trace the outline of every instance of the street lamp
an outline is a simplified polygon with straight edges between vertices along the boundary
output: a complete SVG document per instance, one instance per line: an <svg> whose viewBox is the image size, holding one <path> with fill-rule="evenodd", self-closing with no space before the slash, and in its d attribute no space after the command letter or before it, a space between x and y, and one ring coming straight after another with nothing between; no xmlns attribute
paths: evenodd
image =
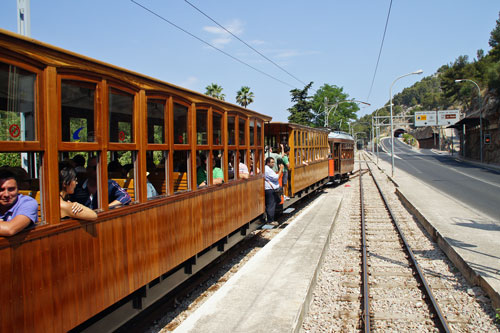
<svg viewBox="0 0 500 333"><path fill-rule="evenodd" d="M483 162L483 140L482 127L483 129L482 122L482 109L481 111L482 105L482 101L480 89L477 83L474 81L470 79L456 79L455 82L457 83L467 81L472 82L476 87L478 91L479 99L479 109L480 129L480 161Z"/></svg>
<svg viewBox="0 0 500 333"><path fill-rule="evenodd" d="M325 110L326 114L324 126L325 128L328 127L328 122L329 114L332 110L333 108L333 113L334 115L339 104L346 102L356 103L360 103L370 106L371 104L366 102L360 101L354 99L348 100L344 100L337 102L329 108L328 109L327 101L327 97L325 97Z"/></svg>
<svg viewBox="0 0 500 333"><path fill-rule="evenodd" d="M396 81L404 77L417 74L422 74L424 70L418 70L401 76L395 79L392 83L390 87L390 119L391 139L391 167L392 165L391 173L391 177L394 177L394 140L393 125L392 96L392 88Z"/></svg>

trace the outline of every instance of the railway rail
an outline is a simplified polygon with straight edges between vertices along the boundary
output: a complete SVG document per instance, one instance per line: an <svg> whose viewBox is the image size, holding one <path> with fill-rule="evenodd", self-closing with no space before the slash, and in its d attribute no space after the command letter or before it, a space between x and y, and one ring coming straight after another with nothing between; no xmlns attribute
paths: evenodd
<svg viewBox="0 0 500 333"><path fill-rule="evenodd" d="M498 331L500 327L495 321L495 313L486 294L479 288L470 285L417 221L405 208L395 194L394 183L376 168L366 169L372 161L365 161L359 168L346 186L352 187L346 193L332 235L328 251L325 256L307 315L302 324L302 332L329 331L415 331L447 332ZM404 234L404 242L398 234L398 229ZM362 224L364 224L364 243L362 239ZM405 247L411 248L412 254L406 252ZM398 228L392 221L397 220ZM411 262L417 260L416 265ZM366 256L363 260L363 251Z"/></svg>

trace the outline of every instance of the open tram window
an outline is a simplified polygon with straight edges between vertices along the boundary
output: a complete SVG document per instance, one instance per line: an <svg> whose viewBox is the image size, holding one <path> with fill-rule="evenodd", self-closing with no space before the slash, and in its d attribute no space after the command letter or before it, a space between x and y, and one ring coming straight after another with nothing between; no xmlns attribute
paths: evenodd
<svg viewBox="0 0 500 333"><path fill-rule="evenodd" d="M32 221L28 227L32 227L36 224L43 224L43 205L41 191L41 163L42 153L34 152L0 152L0 171L7 171L15 175L15 184L17 188L17 193L22 195L31 197L37 201L38 205L37 211L32 211L33 215L29 216Z"/></svg>
<svg viewBox="0 0 500 333"><path fill-rule="evenodd" d="M197 144L200 145L207 145L208 143L208 127L207 123L208 119L208 110L204 109L198 109L196 112L196 124Z"/></svg>
<svg viewBox="0 0 500 333"><path fill-rule="evenodd" d="M168 180L166 176L168 174L167 171L168 151L146 151L146 165L147 169L146 173L147 181L147 200L152 199L160 197L168 194Z"/></svg>
<svg viewBox="0 0 500 333"><path fill-rule="evenodd" d="M248 179L250 167L247 158L246 150L239 150L238 153L238 160L237 158L238 164L238 178L241 179Z"/></svg>
<svg viewBox="0 0 500 333"><path fill-rule="evenodd" d="M147 105L147 115L148 137L148 143L155 144L161 144L165 143L165 104L166 104L164 100L148 100Z"/></svg>
<svg viewBox="0 0 500 333"><path fill-rule="evenodd" d="M95 142L94 131L94 112L96 84L86 82L67 80L62 80L61 85L61 121L62 141L71 142Z"/></svg>
<svg viewBox="0 0 500 333"><path fill-rule="evenodd" d="M245 141L246 135L245 136L246 124L246 119L243 118L242 119L240 115L238 123L239 141L239 145L246 145L246 139Z"/></svg>
<svg viewBox="0 0 500 333"><path fill-rule="evenodd" d="M211 184L215 185L222 184L224 181L224 171L223 167L224 155L223 150L213 150L212 153L212 158L211 165L212 171Z"/></svg>
<svg viewBox="0 0 500 333"><path fill-rule="evenodd" d="M209 167L208 161L209 155L209 151L207 150L199 150L197 151L196 160L196 183L198 188L202 188L207 186L209 183L209 171L208 173Z"/></svg>
<svg viewBox="0 0 500 333"><path fill-rule="evenodd" d="M186 150L178 150L174 151L173 160L173 180L174 193L176 193L191 190L190 181L191 177L190 172L190 151Z"/></svg>
<svg viewBox="0 0 500 333"><path fill-rule="evenodd" d="M257 126L257 144L259 147L262 143L262 125L261 121L258 121L256 122Z"/></svg>
<svg viewBox="0 0 500 333"><path fill-rule="evenodd" d="M231 181L236 179L236 170L235 166L237 161L236 151L231 150L229 151L228 152L228 161L227 165L228 177L228 181Z"/></svg>
<svg viewBox="0 0 500 333"><path fill-rule="evenodd" d="M135 183L136 176L134 167L135 163L136 152L132 151L107 151L107 158L108 188L108 199L109 207L112 208L123 206L136 201L136 181Z"/></svg>
<svg viewBox="0 0 500 333"><path fill-rule="evenodd" d="M251 176L262 173L261 172L261 158L262 154L261 150L252 150L250 154L250 159L248 165L249 171L249 175Z"/></svg>
<svg viewBox="0 0 500 333"><path fill-rule="evenodd" d="M36 141L35 118L35 92L36 74L27 71L16 66L0 62L0 141Z"/></svg>
<svg viewBox="0 0 500 333"><path fill-rule="evenodd" d="M250 122L250 146L254 146L255 142L255 121L253 118Z"/></svg>
<svg viewBox="0 0 500 333"><path fill-rule="evenodd" d="M133 120L134 100L134 96L130 94L117 89L111 88L109 92L109 132L110 142L127 143L134 142L133 131Z"/></svg>
<svg viewBox="0 0 500 333"><path fill-rule="evenodd" d="M174 103L173 115L174 143L177 144L189 144L188 125L188 117L189 111L188 113L189 107L176 103Z"/></svg>

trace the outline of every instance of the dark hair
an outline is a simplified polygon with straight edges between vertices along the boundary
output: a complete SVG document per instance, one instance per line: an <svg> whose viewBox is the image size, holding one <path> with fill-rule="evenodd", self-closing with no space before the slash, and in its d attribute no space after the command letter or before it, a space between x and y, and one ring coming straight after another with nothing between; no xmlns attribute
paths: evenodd
<svg viewBox="0 0 500 333"><path fill-rule="evenodd" d="M65 185L69 185L71 181L76 179L76 173L74 168L68 167L64 167L60 170L59 179L59 189L62 190L64 184Z"/></svg>
<svg viewBox="0 0 500 333"><path fill-rule="evenodd" d="M75 155L72 160L78 166L82 166L82 168L85 164L85 160L86 161L84 156L80 154L76 155Z"/></svg>
<svg viewBox="0 0 500 333"><path fill-rule="evenodd" d="M3 168L5 169L0 169L0 181L5 181L9 179L13 179L16 181L16 185L18 181L17 179L17 175L13 172L7 168Z"/></svg>
<svg viewBox="0 0 500 333"><path fill-rule="evenodd" d="M221 159L218 157L214 156L214 167L221 168Z"/></svg>
<svg viewBox="0 0 500 333"><path fill-rule="evenodd" d="M290 151L290 147L289 146L285 146L284 148L284 152L289 152Z"/></svg>
<svg viewBox="0 0 500 333"><path fill-rule="evenodd" d="M265 161L265 165L268 165L272 159L273 160L275 159L273 157L267 157Z"/></svg>

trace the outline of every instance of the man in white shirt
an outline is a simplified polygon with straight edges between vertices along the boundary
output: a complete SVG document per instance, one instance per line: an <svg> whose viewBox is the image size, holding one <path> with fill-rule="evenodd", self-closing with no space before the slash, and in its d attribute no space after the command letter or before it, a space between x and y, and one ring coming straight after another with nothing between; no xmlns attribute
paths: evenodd
<svg viewBox="0 0 500 333"><path fill-rule="evenodd" d="M283 169L283 164L280 164L278 173L274 172L273 168L276 162L273 157L267 157L265 161L265 201L266 207L267 223L270 223L274 222L274 218L275 210L276 206L281 200L275 192L275 189L278 189L280 187L279 182L279 177L281 176Z"/></svg>

